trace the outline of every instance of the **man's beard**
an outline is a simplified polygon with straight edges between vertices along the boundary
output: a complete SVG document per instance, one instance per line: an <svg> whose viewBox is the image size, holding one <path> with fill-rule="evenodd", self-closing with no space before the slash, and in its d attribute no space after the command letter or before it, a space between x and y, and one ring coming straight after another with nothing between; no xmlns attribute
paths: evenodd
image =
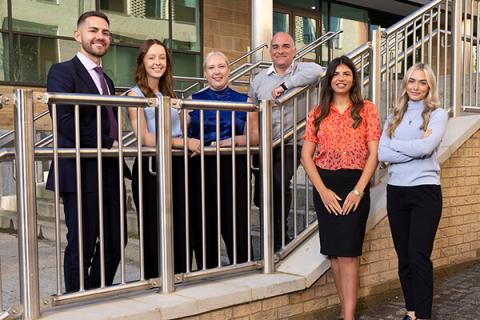
<svg viewBox="0 0 480 320"><path fill-rule="evenodd" d="M107 52L109 48L105 42L93 42L88 43L89 45L89 46L82 42L82 46L85 51L93 56L100 58L104 56ZM93 45L96 43L100 43L104 45L104 49L103 52L97 52L94 50L93 49Z"/></svg>

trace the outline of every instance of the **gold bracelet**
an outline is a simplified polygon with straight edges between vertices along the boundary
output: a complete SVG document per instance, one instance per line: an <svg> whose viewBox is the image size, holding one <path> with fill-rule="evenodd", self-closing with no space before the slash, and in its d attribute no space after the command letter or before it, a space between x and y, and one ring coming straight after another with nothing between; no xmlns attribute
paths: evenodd
<svg viewBox="0 0 480 320"><path fill-rule="evenodd" d="M364 194L364 192L361 192L356 189L354 189L350 192L352 192L359 197L362 198Z"/></svg>

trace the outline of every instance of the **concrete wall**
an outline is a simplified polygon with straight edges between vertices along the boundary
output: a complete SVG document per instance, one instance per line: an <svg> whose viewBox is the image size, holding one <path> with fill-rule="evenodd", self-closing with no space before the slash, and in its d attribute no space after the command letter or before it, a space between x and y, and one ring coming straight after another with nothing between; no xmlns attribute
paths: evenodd
<svg viewBox="0 0 480 320"><path fill-rule="evenodd" d="M454 267L459 264L480 259L480 129L456 151L450 157L442 166L443 212L438 231L432 256L433 263L436 270ZM184 319L195 320L214 319L218 320L229 319L263 319L283 319L304 314L338 306L339 302L330 270L308 289L298 292L279 296L219 310ZM397 274L397 260L392 241L387 217L384 217L366 236L363 255L361 259L360 294L361 298L376 296L400 287Z"/></svg>

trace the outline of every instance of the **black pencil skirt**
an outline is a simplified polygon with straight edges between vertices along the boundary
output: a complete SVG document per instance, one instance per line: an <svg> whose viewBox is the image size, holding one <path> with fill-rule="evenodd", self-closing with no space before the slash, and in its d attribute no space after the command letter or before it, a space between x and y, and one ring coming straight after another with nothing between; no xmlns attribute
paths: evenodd
<svg viewBox="0 0 480 320"><path fill-rule="evenodd" d="M331 256L350 257L360 256L362 253L362 247L364 239L366 223L370 208L370 202L369 185L364 189L364 194L357 209L351 212L347 215L337 215L328 212L323 203L318 192L314 188L313 193L313 199L318 221L320 241L320 252L325 255ZM317 168L321 178L325 185L343 199L338 202L342 205L345 198L353 189L361 176L362 170L326 170Z"/></svg>

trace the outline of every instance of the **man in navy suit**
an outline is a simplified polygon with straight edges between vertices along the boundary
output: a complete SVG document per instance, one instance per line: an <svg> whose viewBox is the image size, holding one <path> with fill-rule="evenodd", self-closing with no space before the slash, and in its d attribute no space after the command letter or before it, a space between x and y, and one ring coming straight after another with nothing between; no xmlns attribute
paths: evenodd
<svg viewBox="0 0 480 320"><path fill-rule="evenodd" d="M99 227L99 198L97 158L81 158L81 198L77 192L77 177L75 159L59 159L58 175L60 195L63 201L66 225L68 230L67 237L67 244L64 255L64 266L65 288L67 292L79 291L80 287L78 212L77 200L81 199L82 215L84 289L99 287L101 277ZM74 35L76 41L80 43L80 51L71 60L55 64L49 70L47 84L47 92L105 94L114 94L115 90L112 80L104 74L101 68L101 57L107 53L111 40L108 17L103 12L91 11L83 14L79 17ZM103 157L103 198L105 277L105 285L112 284L120 259L121 248L120 239L119 159ZM75 127L74 106L58 104L57 109L58 145L62 148L73 148L75 144ZM80 143L82 148L97 148L97 128L96 107L88 106L80 106L79 124L80 128ZM101 116L102 148L112 148L118 145L118 125L116 121L116 108L102 107ZM47 182L47 189L54 190L54 174L52 161Z"/></svg>

